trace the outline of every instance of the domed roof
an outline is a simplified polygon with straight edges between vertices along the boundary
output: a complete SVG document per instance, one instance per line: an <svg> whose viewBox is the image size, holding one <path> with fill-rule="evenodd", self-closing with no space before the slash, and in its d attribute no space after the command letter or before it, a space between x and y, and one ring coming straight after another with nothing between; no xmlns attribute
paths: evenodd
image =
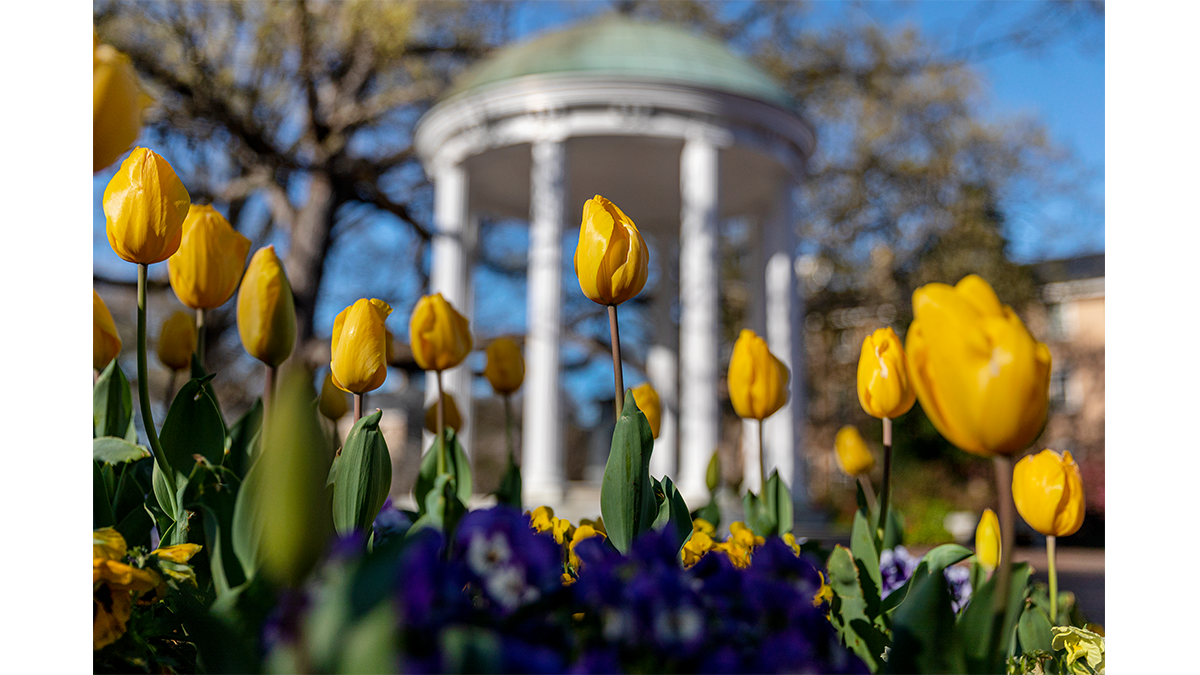
<svg viewBox="0 0 1200 675"><path fill-rule="evenodd" d="M505 48L460 76L447 97L452 97L527 76L615 76L666 81L726 91L773 103L787 109L794 109L794 100L781 85L753 64L712 39L697 36L672 25L612 17L586 23Z"/></svg>

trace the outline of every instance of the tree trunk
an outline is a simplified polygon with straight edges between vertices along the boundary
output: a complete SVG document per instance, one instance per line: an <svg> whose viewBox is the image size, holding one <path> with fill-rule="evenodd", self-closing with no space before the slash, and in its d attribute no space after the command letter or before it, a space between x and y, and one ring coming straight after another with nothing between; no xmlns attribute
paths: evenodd
<svg viewBox="0 0 1200 675"><path fill-rule="evenodd" d="M315 304L324 272L324 258L330 244L334 213L336 209L335 196L330 175L320 172L315 172L310 175L307 203L297 212L292 228L290 247L285 263L285 267L292 289L295 303L297 334L297 345L302 345L314 335L314 318Z"/></svg>

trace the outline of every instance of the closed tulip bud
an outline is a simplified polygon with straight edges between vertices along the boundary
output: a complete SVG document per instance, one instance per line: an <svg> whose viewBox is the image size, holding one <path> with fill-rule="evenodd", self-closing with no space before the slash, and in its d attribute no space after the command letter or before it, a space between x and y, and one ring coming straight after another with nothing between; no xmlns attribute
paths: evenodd
<svg viewBox="0 0 1200 675"><path fill-rule="evenodd" d="M906 348L910 376L923 410L940 433L960 449L981 456L1013 455L1028 446L1039 434L1046 418L1051 360L1049 348L1035 340L1009 306L1002 305L989 284L977 275L968 275L954 287L936 282L919 288L913 295L914 319L908 330Z"/></svg>
<svg viewBox="0 0 1200 675"><path fill-rule="evenodd" d="M473 344L468 321L440 294L423 296L415 306L410 322L410 340L415 361L422 369L439 371L458 366L471 352Z"/></svg>
<svg viewBox="0 0 1200 675"><path fill-rule="evenodd" d="M163 322L160 332L157 349L159 359L166 366L172 370L180 370L190 367L191 358L196 349L197 339L194 320L194 316L182 311L176 311Z"/></svg>
<svg viewBox="0 0 1200 675"><path fill-rule="evenodd" d="M487 361L484 371L484 375L488 380L496 393L504 395L513 393L522 385L525 372L525 366L520 347L511 339L504 336L493 341L486 349Z"/></svg>
<svg viewBox="0 0 1200 675"><path fill-rule="evenodd" d="M444 422L446 427L453 429L457 432L462 427L462 417L455 400L449 393L443 392ZM436 400L426 408L424 414L424 429L436 436L437 432L437 411Z"/></svg>
<svg viewBox="0 0 1200 675"><path fill-rule="evenodd" d="M856 427L849 425L845 425L837 433L835 439L835 447L838 464L847 475L854 476L868 472L874 467L874 457L862 436Z"/></svg>
<svg viewBox="0 0 1200 675"><path fill-rule="evenodd" d="M333 330L331 370L334 384L345 391L360 394L374 390L383 384L387 374L386 351L386 329L383 323L393 310L383 300L362 298L336 316Z"/></svg>
<svg viewBox="0 0 1200 675"><path fill-rule="evenodd" d="M646 417L652 432L653 438L658 439L661 421L661 409L659 396L650 383L647 382L631 389L637 407Z"/></svg>
<svg viewBox="0 0 1200 675"><path fill-rule="evenodd" d="M891 327L877 329L864 340L857 371L857 390L860 403L868 414L877 418L895 418L910 410L916 399L909 378L905 354L901 342Z"/></svg>
<svg viewBox="0 0 1200 675"><path fill-rule="evenodd" d="M599 194L585 203L579 239L574 258L575 271L584 294L594 302L604 305L618 305L636 296L644 288L648 273L648 249L635 224L614 204Z"/></svg>
<svg viewBox="0 0 1200 675"><path fill-rule="evenodd" d="M1062 454L1046 449L1039 453L1025 457L1014 465L1012 486L1014 502L1022 518L1035 530L1046 536L1068 536L1078 531L1084 519L1085 505L1081 473L1069 451Z"/></svg>
<svg viewBox="0 0 1200 675"><path fill-rule="evenodd" d="M167 259L178 250L182 235L182 225L190 206L189 194L168 162L153 151L140 147L133 151L107 185L103 198L103 209L106 215L108 240L114 251L124 260L140 264L153 264Z"/></svg>
<svg viewBox="0 0 1200 675"><path fill-rule="evenodd" d="M237 305L237 324L242 343L247 352L270 367L277 367L291 355L296 338L295 315L294 303L291 288L282 265L272 245L259 250L253 255L244 275L239 289Z"/></svg>
<svg viewBox="0 0 1200 675"><path fill-rule="evenodd" d="M976 557L979 563L987 569L994 569L999 565L1001 554L1001 539L999 522L994 511L986 508L977 527L975 539Z"/></svg>
<svg viewBox="0 0 1200 675"><path fill-rule="evenodd" d="M336 422L347 414L349 409L346 394L333 383L331 371L324 378L320 395L318 407L320 413L327 418Z"/></svg>
<svg viewBox="0 0 1200 675"><path fill-rule="evenodd" d="M728 371L728 385L730 398L737 414L744 419L763 420L782 408L788 402L788 386L790 374L786 366L770 352L765 341L752 331L744 329L735 343Z"/></svg>
<svg viewBox="0 0 1200 675"><path fill-rule="evenodd" d="M233 229L228 221L210 205L192 205L183 224L181 241L178 250L168 260L169 275L171 286L182 303L192 309L212 309L220 306L230 299L239 286L251 241Z"/></svg>
<svg viewBox="0 0 1200 675"><path fill-rule="evenodd" d="M116 329L112 316L102 298L94 289L93 318L93 365L95 370L101 371L120 353L122 342Z"/></svg>
<svg viewBox="0 0 1200 675"><path fill-rule="evenodd" d="M109 45L100 44L98 36L94 35L93 88L93 172L98 171L110 165L136 141L142 124L142 111L152 101L142 91L136 72L127 56Z"/></svg>

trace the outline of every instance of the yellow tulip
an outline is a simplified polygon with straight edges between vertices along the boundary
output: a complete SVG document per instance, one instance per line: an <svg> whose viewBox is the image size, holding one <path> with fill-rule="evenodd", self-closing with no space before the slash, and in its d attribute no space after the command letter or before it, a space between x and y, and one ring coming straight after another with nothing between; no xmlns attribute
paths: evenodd
<svg viewBox="0 0 1200 675"><path fill-rule="evenodd" d="M336 316L333 330L331 370L334 384L345 391L360 394L376 389L383 384L387 374L385 321L392 311L391 307L381 300L362 298Z"/></svg>
<svg viewBox="0 0 1200 675"><path fill-rule="evenodd" d="M168 260L169 275L171 286L182 303L192 309L212 309L220 306L230 299L239 286L251 241L233 229L228 221L211 206L192 204L183 225L181 241L178 250Z"/></svg>
<svg viewBox="0 0 1200 675"><path fill-rule="evenodd" d="M110 165L136 141L141 129L143 109L150 103L150 98L143 93L136 72L127 56L109 45L100 44L98 36L94 34L93 89L93 172L99 171Z"/></svg>
<svg viewBox="0 0 1200 675"><path fill-rule="evenodd" d="M161 362L172 370L181 370L189 367L192 355L196 349L197 340L194 316L182 311L176 311L164 321L161 327L157 348L158 356Z"/></svg>
<svg viewBox="0 0 1200 675"><path fill-rule="evenodd" d="M107 185L103 198L103 209L106 215L108 240L114 251L123 259L132 263L151 264L165 260L175 253L180 244L183 222L187 215L190 204L189 194L168 162L153 151L140 147L133 151Z"/></svg>
<svg viewBox="0 0 1200 675"><path fill-rule="evenodd" d="M994 511L986 508L977 527L975 538L976 558L982 566L990 570L996 568L999 564L1001 556L1001 538L999 522Z"/></svg>
<svg viewBox="0 0 1200 675"><path fill-rule="evenodd" d="M835 439L835 447L838 464L847 475L854 476L868 472L874 467L874 457L857 428L850 425L845 425L837 433Z"/></svg>
<svg viewBox="0 0 1200 675"><path fill-rule="evenodd" d="M1010 307L1002 305L991 287L980 277L970 274L953 287L936 282L919 288L913 295L914 319L908 330L906 347L910 376L923 410L940 433L960 449L981 456L1013 455L1026 447L1038 437L1046 418L1051 359L1048 348L1034 339Z"/></svg>
<svg viewBox="0 0 1200 675"><path fill-rule="evenodd" d="M502 395L514 393L522 385L525 372L525 366L520 347L511 339L504 336L493 341L486 349L487 361L484 371L485 376L491 384L495 392Z"/></svg>
<svg viewBox="0 0 1200 675"><path fill-rule="evenodd" d="M265 246L253 255L240 284L237 305L237 323L241 340L247 353L271 367L277 367L292 354L296 336L294 300L286 274L272 246Z"/></svg>
<svg viewBox="0 0 1200 675"><path fill-rule="evenodd" d="M765 341L752 331L743 329L734 346L728 372L728 385L730 398L737 414L744 419L763 420L782 408L788 401L788 384L790 375L786 366L770 352Z"/></svg>
<svg viewBox="0 0 1200 675"><path fill-rule="evenodd" d="M909 378L905 354L901 342L891 327L877 329L864 340L857 372L857 390L860 403L868 414L877 418L896 418L910 410L916 399Z"/></svg>
<svg viewBox="0 0 1200 675"><path fill-rule="evenodd" d="M440 294L423 296L414 307L410 323L410 340L415 361L421 369L439 371L458 366L471 351L473 344L468 321Z"/></svg>
<svg viewBox="0 0 1200 675"><path fill-rule="evenodd" d="M336 422L348 412L348 405L345 392L337 388L332 379L332 372L328 372L324 380L320 395L318 408L320 413L327 418Z"/></svg>
<svg viewBox="0 0 1200 675"><path fill-rule="evenodd" d="M102 298L94 289L93 318L93 365L95 370L103 370L120 353L122 342L116 329L112 316Z"/></svg>
<svg viewBox="0 0 1200 675"><path fill-rule="evenodd" d="M618 305L636 296L644 288L648 273L648 248L634 223L615 204L599 195L585 202L579 239L574 258L575 271L584 294L594 302L604 305Z"/></svg>
<svg viewBox="0 0 1200 675"><path fill-rule="evenodd" d="M443 392L444 422L446 427L454 429L456 432L462 427L462 421L461 414L457 406L455 399L449 393ZM437 421L436 400L427 407L424 414L424 428L432 434L437 435Z"/></svg>
<svg viewBox="0 0 1200 675"><path fill-rule="evenodd" d="M658 439L661 421L661 409L659 396L650 383L647 382L631 389L637 407L646 417L652 432L653 438Z"/></svg>
<svg viewBox="0 0 1200 675"><path fill-rule="evenodd" d="M1082 481L1080 471L1069 451L1062 454L1046 449L1039 453L1027 456L1015 464L1013 472L1013 498L1018 511L1024 520L1035 530L1046 536L1068 536L1078 531L1084 519L1085 505Z"/></svg>

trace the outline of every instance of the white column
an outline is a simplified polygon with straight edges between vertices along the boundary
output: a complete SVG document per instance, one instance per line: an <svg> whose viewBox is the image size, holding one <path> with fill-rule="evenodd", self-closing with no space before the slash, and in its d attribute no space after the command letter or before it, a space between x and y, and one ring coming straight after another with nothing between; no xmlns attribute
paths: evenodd
<svg viewBox="0 0 1200 675"><path fill-rule="evenodd" d="M660 432L655 442L650 465L651 475L657 478L670 475L673 482L677 479L678 429L678 352L677 331L671 316L671 311L677 292L676 284L672 276L674 268L670 237L660 236L652 249L651 259L658 268L659 279L651 309L654 333L653 342L648 351L646 362L648 379L659 396L661 409Z"/></svg>
<svg viewBox="0 0 1200 675"><path fill-rule="evenodd" d="M523 501L528 505L559 504L563 497L565 468L561 418L562 404L559 382L562 282L562 233L565 214L566 174L565 145L562 141L539 140L532 145L530 240L528 269L527 324L525 393L522 438Z"/></svg>
<svg viewBox="0 0 1200 675"><path fill-rule="evenodd" d="M473 298L470 273L474 253L475 225L470 219L468 200L468 178L466 170L460 165L435 164L433 179L435 188L434 221L435 229L431 247L432 254L430 280L430 293L439 293L469 320L473 318L472 310ZM463 425L459 432L459 439L469 457L471 453L472 374L468 361L442 373L443 386L454 398L463 418ZM427 372L425 403L426 407L435 403L437 389L435 373ZM434 436L425 432L423 436L423 448L430 447Z"/></svg>
<svg viewBox="0 0 1200 675"><path fill-rule="evenodd" d="M796 244L794 221L794 182L785 179L774 211L767 220L764 235L765 279L767 338L769 349L790 369L790 398L787 405L766 421L764 432L768 475L772 469L777 469L791 490L793 501L807 507L808 501L805 451L803 441L805 418L804 384L806 380L803 359L803 305L799 294L794 264Z"/></svg>
<svg viewBox="0 0 1200 675"><path fill-rule="evenodd" d="M678 485L686 501L700 500L706 492L705 475L708 463L719 442L718 367L719 316L718 312L719 274L718 258L719 174L719 150L709 138L695 137L686 140L681 158L681 191L682 203L680 245L680 461Z"/></svg>
<svg viewBox="0 0 1200 675"><path fill-rule="evenodd" d="M766 319L767 305L764 269L765 259L763 248L764 230L767 226L767 214L754 219L748 239L749 252L747 285L749 290L750 303L747 327L761 337L767 339ZM759 431L760 422L756 420L742 420L742 443L743 475L742 488L761 495ZM769 464L766 475L770 474Z"/></svg>

